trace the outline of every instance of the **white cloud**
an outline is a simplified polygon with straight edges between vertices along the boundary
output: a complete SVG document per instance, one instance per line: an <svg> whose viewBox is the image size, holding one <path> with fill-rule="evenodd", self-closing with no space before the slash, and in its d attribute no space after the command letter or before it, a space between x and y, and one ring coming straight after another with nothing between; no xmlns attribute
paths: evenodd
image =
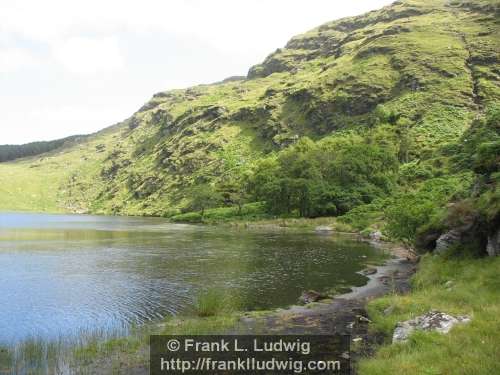
<svg viewBox="0 0 500 375"><path fill-rule="evenodd" d="M120 71L124 69L125 63L116 39L111 37L101 38L96 38L75 37L53 45L53 57L68 71L74 73L90 74L114 72Z"/></svg>
<svg viewBox="0 0 500 375"><path fill-rule="evenodd" d="M0 144L6 141L22 142L39 138L55 138L73 133L86 133L114 123L131 114L155 92L189 84L213 82L234 74L246 74L250 66L259 62L267 55L283 45L293 36L331 20L357 14L389 4L393 0L237 0L43 0L0 0L0 98L3 119L0 128Z"/></svg>
<svg viewBox="0 0 500 375"><path fill-rule="evenodd" d="M9 111L2 120L2 128L0 131L0 144L13 144L44 140L50 140L67 136L95 132L124 119L127 114L122 112L116 108L109 108L103 107L70 105L70 106L35 107L28 110L19 108L19 111ZM23 132L21 133L17 124L22 124Z"/></svg>
<svg viewBox="0 0 500 375"><path fill-rule="evenodd" d="M20 48L9 48L5 49L0 49L0 73L11 73L28 68L32 68L37 66L40 62L40 59L33 54L28 50Z"/></svg>
<svg viewBox="0 0 500 375"><path fill-rule="evenodd" d="M46 42L87 31L95 33L113 34L127 30L135 32L164 32L195 36L203 38L220 47L243 52L258 45L269 45L279 39L283 43L295 33L303 32L326 21L355 14L389 4L391 0L352 0L348 2L325 0L256 0L249 1L221 0L143 0L139 2L135 0L94 0L78 1L56 0L18 0L1 5L0 30L16 32L26 37Z"/></svg>

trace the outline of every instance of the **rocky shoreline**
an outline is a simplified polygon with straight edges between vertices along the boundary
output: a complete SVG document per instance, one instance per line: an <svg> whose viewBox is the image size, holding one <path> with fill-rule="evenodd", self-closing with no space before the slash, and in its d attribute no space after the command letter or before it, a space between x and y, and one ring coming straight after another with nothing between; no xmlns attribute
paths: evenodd
<svg viewBox="0 0 500 375"><path fill-rule="evenodd" d="M377 266L371 266L360 272L368 277L368 281L364 286L351 288L350 292L303 305L295 305L287 308L266 312L249 312L243 314L233 329L218 333L223 334L273 334L292 335L347 334L351 336L351 352L344 355L350 355L352 370L351 374L356 374L354 364L362 358L373 355L377 346L383 343L384 336L369 330L370 320L366 311L366 306L369 301L390 293L407 293L410 289L410 278L415 273L418 259L411 250L393 244L370 240L372 244L391 254L392 258ZM122 373L140 375L149 373L148 369L143 365L121 368ZM91 366L93 373L105 373L111 364L106 361Z"/></svg>
<svg viewBox="0 0 500 375"><path fill-rule="evenodd" d="M241 319L236 333L275 334L347 334L351 336L351 365L355 364L359 359L373 354L377 345L383 342L382 336L369 330L370 320L366 311L366 304L374 299L390 293L404 294L410 290L410 278L415 273L418 259L411 250L389 244L377 243L375 244L390 252L394 256L382 265L368 268L363 273L370 279L364 286L352 288L350 292L336 296L331 299L326 299L300 306L292 306L286 309L280 309L275 312L264 316L254 317L249 313ZM356 374L354 366L352 374Z"/></svg>

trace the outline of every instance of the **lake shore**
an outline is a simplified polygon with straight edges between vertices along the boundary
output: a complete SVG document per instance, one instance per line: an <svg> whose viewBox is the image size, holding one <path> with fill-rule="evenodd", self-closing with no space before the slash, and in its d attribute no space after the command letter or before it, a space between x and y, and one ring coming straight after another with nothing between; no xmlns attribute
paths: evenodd
<svg viewBox="0 0 500 375"><path fill-rule="evenodd" d="M370 266L361 272L368 277L367 283L359 287L354 287L348 292L303 305L298 305L267 311L229 313L207 318L195 317L178 317L156 326L154 334L313 334L347 334L351 336L351 365L355 366L358 361L373 355L376 348L382 344L384 336L370 328L370 320L367 310L368 303L388 294L407 294L410 289L410 279L415 272L418 259L412 251L402 246L384 242L372 242L372 244L392 256L382 264ZM120 373L137 375L148 374L149 370L144 360L139 363L130 363L130 353L121 353L113 360L106 358L91 364L89 373L105 374L112 368L116 369L117 363L120 369ZM353 234L361 241L368 241L358 234ZM147 354L147 348L141 347L140 351ZM261 228L269 229L267 225ZM327 235L336 235L333 232Z"/></svg>
<svg viewBox="0 0 500 375"><path fill-rule="evenodd" d="M348 293L341 294L335 291L333 298L277 310L245 312L234 310L219 310L208 316L191 313L140 326L128 336L109 339L101 336L85 340L75 348L70 348L65 368L81 374L148 374L149 349L148 338L150 334L186 335L192 334L255 333L322 333L344 332L352 335L351 359L360 375L397 374L410 363L409 374L420 374L419 369L440 369L441 373L484 374L498 373L497 355L500 308L498 301L498 275L500 271L500 258L487 258L481 259L462 257L452 258L427 254L418 259L412 250L381 240L373 241L378 227L376 223L370 227L375 231L357 233L349 231L333 218L307 219L286 219L253 220L248 226L244 221L221 224L235 227L243 233L274 230L295 233L316 233L320 236L334 237L340 233L360 241L368 241L393 257L384 263L371 265L362 273L369 278L364 286L354 288ZM405 344L392 344L392 334L397 324L433 310L458 315L466 315L472 317L472 323L452 330L449 334L417 333ZM28 343L27 354L43 354L41 343ZM449 353L460 353L464 359L459 366L451 359L455 356ZM333 230L323 231L317 230L317 226L330 226ZM0 360L9 353L0 348ZM56 365L60 357L53 357Z"/></svg>
<svg viewBox="0 0 500 375"><path fill-rule="evenodd" d="M410 290L410 279L415 272L418 259L413 252L398 245L383 243L375 243L393 256L383 264L367 268L364 273L369 279L365 286L353 287L350 292L333 296L333 298L307 304L303 306L292 306L286 309L280 309L268 315L255 318L248 316L242 318L243 331L259 334L339 334L351 336L351 362L353 374L355 374L355 365L361 358L365 358L374 354L375 348L383 343L383 338L381 334L370 329L371 321L367 312L367 304L380 297L390 294L407 294Z"/></svg>

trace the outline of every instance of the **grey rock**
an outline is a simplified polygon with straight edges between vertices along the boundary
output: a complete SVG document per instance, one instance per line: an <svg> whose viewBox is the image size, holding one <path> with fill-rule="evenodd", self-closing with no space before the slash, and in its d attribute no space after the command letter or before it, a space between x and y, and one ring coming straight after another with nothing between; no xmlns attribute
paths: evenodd
<svg viewBox="0 0 500 375"><path fill-rule="evenodd" d="M330 226L317 226L315 229L315 231L319 233L332 232L334 229Z"/></svg>
<svg viewBox="0 0 500 375"><path fill-rule="evenodd" d="M500 228L496 228L498 229L493 233L493 235L488 236L488 240L486 249L489 256L496 256L500 255Z"/></svg>
<svg viewBox="0 0 500 375"><path fill-rule="evenodd" d="M431 311L423 315L419 316L414 319L398 323L393 333L393 343L401 342L405 342L415 330L430 331L436 331L443 334L448 333L454 325L468 323L471 319L467 316L454 316L438 311Z"/></svg>
<svg viewBox="0 0 500 375"><path fill-rule="evenodd" d="M366 317L361 315L358 315L356 316L359 322L367 323L371 323L371 320Z"/></svg>
<svg viewBox="0 0 500 375"><path fill-rule="evenodd" d="M303 292L299 299L299 302L306 304L319 301L320 300L328 298L329 296L320 293L313 290L311 290Z"/></svg>
<svg viewBox="0 0 500 375"><path fill-rule="evenodd" d="M374 231L376 232L371 232L369 236L372 241L379 241L381 240L383 236L381 232L379 231Z"/></svg>
<svg viewBox="0 0 500 375"><path fill-rule="evenodd" d="M451 231L445 233L438 238L436 242L435 253L440 254L444 253L444 252L452 246L458 244L461 240L461 232L457 230L449 230Z"/></svg>
<svg viewBox="0 0 500 375"><path fill-rule="evenodd" d="M392 305L390 306L385 309L384 308L383 315L386 316L387 316L393 313L394 309L394 305Z"/></svg>
<svg viewBox="0 0 500 375"><path fill-rule="evenodd" d="M377 268L373 267L367 267L367 268L359 272L361 274L366 276L376 274L377 272Z"/></svg>
<svg viewBox="0 0 500 375"><path fill-rule="evenodd" d="M133 117L128 120L128 126L130 130L132 130L136 128L140 125L140 121L138 118L134 117Z"/></svg>

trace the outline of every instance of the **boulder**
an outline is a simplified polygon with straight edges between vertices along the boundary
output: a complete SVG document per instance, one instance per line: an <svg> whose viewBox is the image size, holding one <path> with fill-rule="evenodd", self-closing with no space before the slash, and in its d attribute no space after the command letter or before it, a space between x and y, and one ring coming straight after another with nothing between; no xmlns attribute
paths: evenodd
<svg viewBox="0 0 500 375"><path fill-rule="evenodd" d="M372 241L381 241L383 235L381 231L373 231L375 232L371 232L369 236Z"/></svg>
<svg viewBox="0 0 500 375"><path fill-rule="evenodd" d="M489 256L496 256L500 255L500 228L498 228L492 235L488 236L487 246L486 249Z"/></svg>
<svg viewBox="0 0 500 375"><path fill-rule="evenodd" d="M332 232L334 229L330 226L317 226L315 229L315 231L319 233Z"/></svg>
<svg viewBox="0 0 500 375"><path fill-rule="evenodd" d="M359 272L361 274L365 276L367 276L372 275L377 273L377 268L375 267L368 267L363 270Z"/></svg>
<svg viewBox="0 0 500 375"><path fill-rule="evenodd" d="M440 254L444 253L444 252L452 246L460 243L461 239L461 233L458 229L454 229L445 233L439 237L436 241L435 253Z"/></svg>
<svg viewBox="0 0 500 375"><path fill-rule="evenodd" d="M316 302L320 300L329 298L329 296L327 295L322 294L313 290L311 290L303 292L299 299L299 302L305 304Z"/></svg>
<svg viewBox="0 0 500 375"><path fill-rule="evenodd" d="M470 322L470 317L466 316L454 316L441 312L433 310L423 315L419 316L414 319L398 323L393 333L393 343L400 342L405 342L409 338L410 334L416 330L429 331L436 331L443 334L448 333L454 325L466 323Z"/></svg>

